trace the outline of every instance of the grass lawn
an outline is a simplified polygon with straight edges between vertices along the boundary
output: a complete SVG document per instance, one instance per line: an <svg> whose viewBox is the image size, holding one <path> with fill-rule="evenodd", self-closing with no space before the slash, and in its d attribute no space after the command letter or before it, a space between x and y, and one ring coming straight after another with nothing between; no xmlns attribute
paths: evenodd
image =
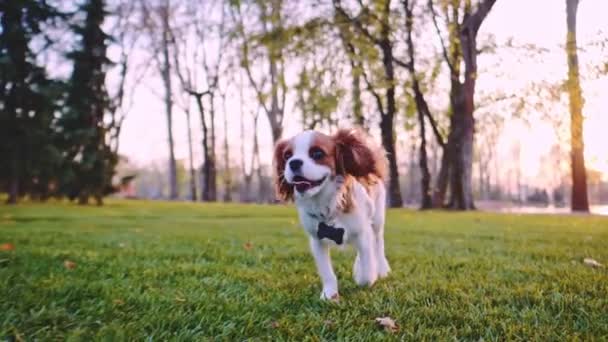
<svg viewBox="0 0 608 342"><path fill-rule="evenodd" d="M608 339L608 269L586 267L582 261L586 256L608 265L608 218L577 216L523 216L480 213L459 213L390 211L387 226L387 255L394 272L370 289L359 289L352 279L353 250L332 253L340 285L341 299L338 304L320 302L320 284L306 239L292 207L114 201L101 208L61 204L0 206L0 244L11 243L15 250L0 251L0 340L102 339L109 340L235 340L252 339L335 340L339 339L362 340L391 339L424 340L464 339L469 340L535 340ZM400 325L395 334L376 327L374 318L389 315Z"/></svg>

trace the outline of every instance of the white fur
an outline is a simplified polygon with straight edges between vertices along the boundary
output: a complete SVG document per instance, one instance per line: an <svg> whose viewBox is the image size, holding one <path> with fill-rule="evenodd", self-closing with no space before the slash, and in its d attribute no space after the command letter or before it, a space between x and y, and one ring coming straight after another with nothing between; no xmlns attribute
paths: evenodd
<svg viewBox="0 0 608 342"><path fill-rule="evenodd" d="M356 284L363 286L372 286L378 278L386 277L390 271L389 265L384 252L385 191L384 183L380 182L373 186L369 195L363 185L355 181L351 193L354 206L347 214L337 209L337 200L338 190L342 186L343 180L342 176L332 177L332 171L329 167L315 163L308 155L314 132L306 131L296 136L293 141L293 157L303 160L302 175L308 179L317 180L323 177L328 177L322 184L303 193L295 192L295 201L302 226L309 235L310 245L322 283L321 299L333 299L338 297L338 282L332 266L329 248L336 245L333 241L325 239L319 240L316 236L319 222L322 221L333 226L345 229L344 243L354 246L357 252L357 256L353 268L353 274ZM288 159L285 169L285 178L290 183L294 176L288 165Z"/></svg>

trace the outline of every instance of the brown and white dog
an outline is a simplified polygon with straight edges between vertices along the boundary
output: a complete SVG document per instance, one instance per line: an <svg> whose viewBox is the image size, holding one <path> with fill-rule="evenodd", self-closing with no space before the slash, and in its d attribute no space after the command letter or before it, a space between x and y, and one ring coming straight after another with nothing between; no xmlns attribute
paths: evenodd
<svg viewBox="0 0 608 342"><path fill-rule="evenodd" d="M329 247L333 245L351 244L356 248L357 256L354 263L353 272L356 283L362 286L371 286L378 278L387 276L390 270L384 249L385 198L386 158L384 150L372 142L366 134L358 129L341 129L334 135L330 136L314 131L305 131L289 139L279 142L275 148L274 163L276 170L276 187L278 195L284 200L293 200L296 204L301 224L310 237L310 245L323 286L321 299L338 299L338 286L329 255Z"/></svg>

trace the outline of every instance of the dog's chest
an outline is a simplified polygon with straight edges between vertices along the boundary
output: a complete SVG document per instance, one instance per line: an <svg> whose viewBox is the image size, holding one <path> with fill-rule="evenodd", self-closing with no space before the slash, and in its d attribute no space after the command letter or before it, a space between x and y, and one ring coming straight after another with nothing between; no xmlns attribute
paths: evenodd
<svg viewBox="0 0 608 342"><path fill-rule="evenodd" d="M352 223L350 225L347 215L337 210L333 209L328 206L316 206L312 205L298 207L299 216L303 227L311 237L331 244L342 245L349 243L354 235Z"/></svg>

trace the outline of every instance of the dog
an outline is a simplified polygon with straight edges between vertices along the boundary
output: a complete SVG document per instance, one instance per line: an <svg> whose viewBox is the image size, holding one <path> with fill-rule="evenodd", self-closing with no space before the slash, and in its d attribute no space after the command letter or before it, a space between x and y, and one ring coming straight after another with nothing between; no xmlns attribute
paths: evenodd
<svg viewBox="0 0 608 342"><path fill-rule="evenodd" d="M386 179L387 161L384 149L374 143L364 131L356 129L341 129L331 136L315 131L304 131L291 138L278 142L275 147L274 158L276 193L281 200L295 202L301 224L309 236L310 247L322 284L321 300L338 300L339 296L337 279L332 266L329 250L331 246L353 245L357 253L353 268L354 281L361 286L372 286L378 278L386 277L391 270L385 255L384 244L384 226L385 222L386 192L384 183Z"/></svg>

